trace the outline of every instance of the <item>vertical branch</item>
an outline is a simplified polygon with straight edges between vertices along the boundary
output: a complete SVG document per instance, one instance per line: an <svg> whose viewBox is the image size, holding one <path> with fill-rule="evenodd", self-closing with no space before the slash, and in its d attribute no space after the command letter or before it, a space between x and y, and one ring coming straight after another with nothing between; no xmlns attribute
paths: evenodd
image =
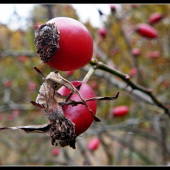
<svg viewBox="0 0 170 170"><path fill-rule="evenodd" d="M166 127L167 126L166 121L164 118L160 118L160 128L161 134L160 132L161 137L160 135L161 139L162 151L162 164L165 165L168 163L168 156L169 158L168 154L167 149L168 151L167 147L167 143L166 145L167 136Z"/></svg>

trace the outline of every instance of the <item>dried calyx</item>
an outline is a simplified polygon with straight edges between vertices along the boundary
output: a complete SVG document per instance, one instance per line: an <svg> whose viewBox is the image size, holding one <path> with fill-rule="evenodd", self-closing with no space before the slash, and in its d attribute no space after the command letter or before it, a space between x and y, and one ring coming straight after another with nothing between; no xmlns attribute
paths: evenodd
<svg viewBox="0 0 170 170"><path fill-rule="evenodd" d="M34 40L37 51L36 51L39 55L41 60L45 63L50 61L54 54L59 48L60 32L55 24L56 23L48 23L41 25L35 32L35 38Z"/></svg>
<svg viewBox="0 0 170 170"><path fill-rule="evenodd" d="M64 116L63 108L61 108L65 105L77 106L79 104L85 105L90 112L96 122L101 120L95 116L92 111L89 107L86 102L88 101L97 100L106 100L108 101L117 99L119 95L119 91L115 96L109 97L94 97L87 99L83 99L79 91L81 85L77 86L79 87L74 87L70 82L62 77L57 71L53 72L49 72L51 73L45 77L41 71L38 68L34 67L34 68L43 78L45 82L41 85L40 90L36 90L38 91L38 95L36 99L36 103L35 101L31 101L31 102L36 108L41 109L45 111L47 116L51 123L42 125L17 126L15 127L4 127L0 128L0 131L7 129L18 130L22 130L26 132L27 133L41 133L46 134L46 135L51 137L51 144L54 145L58 145L57 140L58 140L61 147L69 146L75 149L76 138L79 136L75 134L75 124ZM59 85L64 86L71 90L71 92L66 96L59 94L55 88ZM73 93L77 93L79 96L81 100L79 101L72 100L70 97L71 97Z"/></svg>

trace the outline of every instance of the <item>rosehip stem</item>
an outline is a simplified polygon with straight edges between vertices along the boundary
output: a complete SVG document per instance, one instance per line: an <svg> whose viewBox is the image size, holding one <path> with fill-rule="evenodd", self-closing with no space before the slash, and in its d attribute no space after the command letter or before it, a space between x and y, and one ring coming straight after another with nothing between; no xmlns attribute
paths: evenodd
<svg viewBox="0 0 170 170"><path fill-rule="evenodd" d="M91 66L88 72L85 77L84 76L83 82L87 83L87 82L89 79L93 74L95 70L94 66Z"/></svg>
<svg viewBox="0 0 170 170"><path fill-rule="evenodd" d="M96 68L94 69L100 69L108 72L115 75L120 78L124 81L134 90L135 90L135 89L140 91L146 94L151 98L155 105L156 105L164 110L166 114L170 117L170 112L168 108L161 102L159 101L155 95L154 96L151 90L139 85L134 83L130 80L130 76L119 71L113 68L108 67L108 66L101 62L99 62L95 59L92 59L90 62L90 63L93 67L95 64Z"/></svg>

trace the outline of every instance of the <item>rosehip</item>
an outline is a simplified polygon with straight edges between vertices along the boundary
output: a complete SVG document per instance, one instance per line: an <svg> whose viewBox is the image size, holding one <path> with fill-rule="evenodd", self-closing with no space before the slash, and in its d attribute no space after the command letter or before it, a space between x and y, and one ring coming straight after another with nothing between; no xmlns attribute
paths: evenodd
<svg viewBox="0 0 170 170"><path fill-rule="evenodd" d="M97 32L98 34L101 38L105 38L107 34L107 30L104 28L99 28Z"/></svg>
<svg viewBox="0 0 170 170"><path fill-rule="evenodd" d="M9 80L5 82L5 87L11 87L12 85L12 81Z"/></svg>
<svg viewBox="0 0 170 170"><path fill-rule="evenodd" d="M140 5L138 4L131 4L131 7L134 8L138 7Z"/></svg>
<svg viewBox="0 0 170 170"><path fill-rule="evenodd" d="M21 62L25 62L27 59L28 58L24 55L19 56L18 58Z"/></svg>
<svg viewBox="0 0 170 170"><path fill-rule="evenodd" d="M36 89L36 83L34 82L30 82L28 86L29 90L31 90L31 91L35 89Z"/></svg>
<svg viewBox="0 0 170 170"><path fill-rule="evenodd" d="M92 150L93 151L97 149L100 143L99 137L98 139L97 137L92 139L88 142L88 149Z"/></svg>
<svg viewBox="0 0 170 170"><path fill-rule="evenodd" d="M97 81L92 80L90 83L90 84L93 90L94 89L98 89L99 87L97 83L95 82Z"/></svg>
<svg viewBox="0 0 170 170"><path fill-rule="evenodd" d="M18 117L20 111L18 109L14 109L12 113L12 115L14 118Z"/></svg>
<svg viewBox="0 0 170 170"><path fill-rule="evenodd" d="M35 35L35 40L34 40L37 50L37 52L40 56L41 60L48 65L53 68L58 70L63 71L75 70L83 67L89 63L92 57L93 53L93 40L87 28L80 22L74 19L66 17L57 17L50 20L45 24L40 26L40 28L36 30Z"/></svg>
<svg viewBox="0 0 170 170"><path fill-rule="evenodd" d="M132 54L137 57L140 56L141 52L140 49L136 48L132 49Z"/></svg>
<svg viewBox="0 0 170 170"><path fill-rule="evenodd" d="M158 58L160 56L160 52L158 51L154 51L152 52L150 57L153 58Z"/></svg>
<svg viewBox="0 0 170 170"><path fill-rule="evenodd" d="M72 71L66 71L66 75L69 76L71 76L74 72L74 70L70 70Z"/></svg>
<svg viewBox="0 0 170 170"><path fill-rule="evenodd" d="M138 72L137 68L132 68L129 73L130 77L132 77Z"/></svg>
<svg viewBox="0 0 170 170"><path fill-rule="evenodd" d="M55 148L52 150L52 154L53 156L57 156L59 154L60 150L59 148Z"/></svg>
<svg viewBox="0 0 170 170"><path fill-rule="evenodd" d="M150 16L149 20L149 24L154 24L161 20L163 16L161 13L154 13Z"/></svg>
<svg viewBox="0 0 170 170"><path fill-rule="evenodd" d="M34 26L34 29L37 30L40 26L42 23L37 22Z"/></svg>
<svg viewBox="0 0 170 170"><path fill-rule="evenodd" d="M157 32L154 28L149 25L145 23L140 23L142 24L138 24L136 28L136 32L138 33L142 36L148 38L156 38L157 36Z"/></svg>
<svg viewBox="0 0 170 170"><path fill-rule="evenodd" d="M114 108L112 112L112 115L117 117L120 116L120 117L125 115L129 112L129 108L126 106L118 106Z"/></svg>
<svg viewBox="0 0 170 170"><path fill-rule="evenodd" d="M75 125L75 134L78 135L84 132L89 128L93 121L93 118L90 112L85 105L79 104L77 106L65 105L63 106L63 110L65 117L71 120ZM96 96L94 92L91 87L87 84L83 82L79 81L73 81L72 84L76 87L80 85L81 85L79 92L83 98L84 99L86 99L91 98ZM95 115L96 114L97 106L97 101L95 100L91 101L88 101L86 102ZM64 86L62 86L58 91L61 95L65 95L65 96L69 94L71 90L67 88ZM72 99L76 101L81 101L81 100L78 94L74 93L71 97L70 99Z"/></svg>
<svg viewBox="0 0 170 170"><path fill-rule="evenodd" d="M116 9L116 6L112 4L113 5L110 5L111 12L114 13L115 13Z"/></svg>
<svg viewBox="0 0 170 170"><path fill-rule="evenodd" d="M1 121L3 117L0 113L0 121Z"/></svg>

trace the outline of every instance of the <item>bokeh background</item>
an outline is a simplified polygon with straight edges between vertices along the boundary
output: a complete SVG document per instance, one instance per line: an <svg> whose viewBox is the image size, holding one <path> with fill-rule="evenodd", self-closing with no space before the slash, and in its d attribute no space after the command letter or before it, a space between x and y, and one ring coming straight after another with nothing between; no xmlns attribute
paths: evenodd
<svg viewBox="0 0 170 170"><path fill-rule="evenodd" d="M25 14L20 13L15 3L10 10L10 15L3 15L6 20L0 20L0 127L9 126L17 126L47 124L48 120L43 111L35 109L30 102L32 99L34 102L37 96L36 86L39 88L43 81L41 77L34 71L33 66L37 67L46 75L55 70L41 62L36 52L34 41L34 34L39 25L45 23L52 18L61 16L73 18L83 23L90 32L94 42L94 50L93 57L111 67L116 69L125 74L130 75L132 82L152 90L152 92L157 99L168 108L170 95L170 33L170 4L104 4L104 8L98 4L91 4L89 8L84 8L90 4L38 4L32 6L28 6L29 10L25 10ZM119 90L120 94L118 99L111 101L98 101L97 112L97 116L103 121L99 123L93 122L90 128L77 139L75 150L69 147L52 146L49 137L42 134L27 134L22 131L16 131L8 130L0 132L0 165L84 165L169 165L170 159L170 147L169 117L163 109L154 104L149 96L138 90L133 90L121 79L117 76L102 70L96 70L87 83L93 88L97 96L114 96ZM143 37L135 31L136 27L140 23L145 23L150 25L157 30L158 36L154 39ZM59 72L62 76L70 81L77 80L82 81L91 66L89 65L73 72ZM112 115L114 108L122 105L127 106L129 110L126 115L117 117ZM159 13L163 16L160 20L153 24L149 23L149 18L154 13ZM88 145L93 138L99 139L95 149L89 150ZM139 54L135 56L132 52L134 48L139 50ZM102 29L106 31L103 35L99 30ZM6 3L5 11L9 11ZM90 12L91 7L94 13Z"/></svg>

